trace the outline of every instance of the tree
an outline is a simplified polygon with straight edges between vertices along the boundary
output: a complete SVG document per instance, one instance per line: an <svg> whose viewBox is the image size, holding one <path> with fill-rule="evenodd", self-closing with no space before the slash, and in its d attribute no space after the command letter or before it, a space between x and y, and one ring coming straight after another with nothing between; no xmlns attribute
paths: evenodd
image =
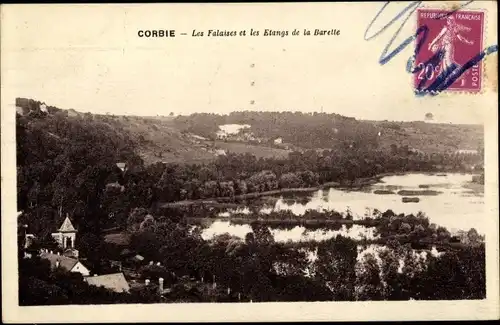
<svg viewBox="0 0 500 325"><path fill-rule="evenodd" d="M333 300L338 300L349 301L354 299L355 268L357 255L357 245L353 240L340 236L330 239L318 246L318 258L314 263L314 267L317 279L321 280L328 287L331 292Z"/></svg>
<svg viewBox="0 0 500 325"><path fill-rule="evenodd" d="M381 300L383 296L383 291L381 279L379 266L375 257L372 253L367 253L362 260L362 261L356 268L356 289L355 293L356 297L356 300Z"/></svg>
<svg viewBox="0 0 500 325"><path fill-rule="evenodd" d="M293 173L288 173L281 175L281 176L279 180L279 186L282 188L297 188L302 187L303 183L302 179L297 174Z"/></svg>
<svg viewBox="0 0 500 325"><path fill-rule="evenodd" d="M42 238L39 244L41 247L49 250L54 252L60 251L60 249L59 245L54 238L50 233L49 233L42 237Z"/></svg>
<svg viewBox="0 0 500 325"><path fill-rule="evenodd" d="M148 212L147 209L143 208L134 208L129 214L127 221L127 226L130 230L134 231L139 229L141 222L143 222Z"/></svg>

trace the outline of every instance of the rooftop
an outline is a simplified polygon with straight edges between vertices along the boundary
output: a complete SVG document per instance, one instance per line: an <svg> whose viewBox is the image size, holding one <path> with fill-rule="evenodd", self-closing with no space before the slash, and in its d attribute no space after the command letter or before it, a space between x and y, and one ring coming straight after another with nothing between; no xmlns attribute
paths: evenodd
<svg viewBox="0 0 500 325"><path fill-rule="evenodd" d="M76 232L76 230L72 224L68 216L67 215L63 223L59 229L57 230L60 232Z"/></svg>
<svg viewBox="0 0 500 325"><path fill-rule="evenodd" d="M84 280L90 285L101 287L117 292L129 292L130 287L125 278L123 273L112 273L114 274L109 274L97 276L93 276L85 277Z"/></svg>
<svg viewBox="0 0 500 325"><path fill-rule="evenodd" d="M57 262L59 262L59 267L60 267L67 271L71 271L73 268L78 262L78 260L76 259L60 255L49 253L42 253L41 252L40 257L49 261L51 265L51 269L53 269L57 267Z"/></svg>

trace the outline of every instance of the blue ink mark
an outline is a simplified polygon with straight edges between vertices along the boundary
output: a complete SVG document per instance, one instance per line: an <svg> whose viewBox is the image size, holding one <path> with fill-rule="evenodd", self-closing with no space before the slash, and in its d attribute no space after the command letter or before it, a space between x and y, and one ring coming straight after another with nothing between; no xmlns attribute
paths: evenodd
<svg viewBox="0 0 500 325"><path fill-rule="evenodd" d="M420 51L421 47L425 42L425 39L426 41L428 35L429 29L426 25L421 25L417 30L417 31L412 39L417 39L419 34L423 33L422 37L420 39L415 48L414 54L408 59L406 71L410 73L416 73L420 71L421 69L417 68L413 68L414 63L416 60L417 55Z"/></svg>
<svg viewBox="0 0 500 325"><path fill-rule="evenodd" d="M377 36L383 32L384 31L397 20L408 10L413 6L417 4L417 8L421 3L423 1L418 1L414 2L409 5L401 12L388 23L377 32L373 35L367 38L366 34L367 35L369 30L373 24L389 4L391 2L387 1L382 7L368 26L365 32L364 39L367 41Z"/></svg>
<svg viewBox="0 0 500 325"><path fill-rule="evenodd" d="M415 1L411 3L400 12L390 21L371 36L367 37L369 30L390 2L388 1L381 8L369 24L364 34L364 38L367 42L384 32L389 27L403 16L407 12L408 14L383 50L379 59L379 64L384 65L388 62L422 34L422 36L417 44L413 55L408 60L406 66L407 72L414 74L420 72L429 62L437 66L441 62L444 56L444 51L440 51L434 55L422 66L413 67L419 52L427 37L429 30L427 26L423 25L418 28L415 34L406 39L392 51L388 55L387 53L395 40L406 23L411 16L422 3L422 1ZM422 80L415 90L417 94L428 94L430 93L434 95L438 92L446 89L466 71L483 59L485 56L498 51L498 46L494 45L489 47L462 66L453 65L441 73L431 85L423 91L423 87L426 81ZM437 16L434 20L443 19L449 16L473 2L473 0L469 0L457 8Z"/></svg>
<svg viewBox="0 0 500 325"><path fill-rule="evenodd" d="M412 74L417 73L423 69L429 64L435 66L439 65L443 58L445 54L445 50L440 50L431 57L426 61L421 63L420 67L418 67L411 71ZM420 93L423 89L423 87L427 81L427 79L422 79L416 88L416 92ZM442 75L443 73L439 74Z"/></svg>
<svg viewBox="0 0 500 325"><path fill-rule="evenodd" d="M373 24L384 10L388 6L389 2L386 2L382 7L368 26L365 32L364 37L367 41L379 35L384 31L396 21L402 17L408 10L411 10L408 15L403 21L400 26L384 49L379 59L379 63L383 65L390 61L392 58L400 52L409 44L415 39L415 35L408 38L399 46L393 51L389 55L385 56L393 42L399 34L401 30L404 26L415 10L421 5L422 1L416 1L411 3L398 14L388 23L373 35L369 37L367 37L368 32Z"/></svg>
<svg viewBox="0 0 500 325"><path fill-rule="evenodd" d="M498 45L492 45L487 48L467 62L462 66L460 66L453 64L447 69L441 73L431 85L426 89L422 90L421 85L416 89L416 94L421 95L430 94L434 96L439 92L445 90L450 86L464 73L482 60L488 55L493 53L498 52Z"/></svg>

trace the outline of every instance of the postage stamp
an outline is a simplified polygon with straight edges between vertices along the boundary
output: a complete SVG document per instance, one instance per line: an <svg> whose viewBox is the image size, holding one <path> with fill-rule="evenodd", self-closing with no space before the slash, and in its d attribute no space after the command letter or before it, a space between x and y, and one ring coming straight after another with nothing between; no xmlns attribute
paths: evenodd
<svg viewBox="0 0 500 325"><path fill-rule="evenodd" d="M418 9L417 27L424 31L418 34L416 45L420 47L415 59L414 87L417 91L427 89L439 78L449 78L449 85L444 91L477 93L481 91L482 83L482 61L475 62L475 57L480 54L483 48L483 37L485 13L481 11L449 11L442 9ZM472 63L471 68L467 67Z"/></svg>

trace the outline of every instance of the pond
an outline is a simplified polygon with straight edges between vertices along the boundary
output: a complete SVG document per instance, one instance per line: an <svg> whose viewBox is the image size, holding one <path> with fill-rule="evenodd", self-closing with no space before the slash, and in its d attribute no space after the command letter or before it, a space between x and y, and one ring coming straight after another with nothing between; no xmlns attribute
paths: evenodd
<svg viewBox="0 0 500 325"><path fill-rule="evenodd" d="M308 210L315 210L319 211L332 210L342 212L350 210L356 220L368 214L372 215L374 209L381 211L392 210L396 213L415 214L419 212L424 212L431 222L445 227L452 232L474 228L481 234L485 233L486 217L484 207L484 194L480 185L471 183L473 174L448 173L444 174L424 174L413 173L409 174L383 177L378 183L355 190L332 188L317 191L307 195L302 193L292 196L288 195L275 197L272 204L267 203L262 205L260 213L268 213L275 211L289 210L296 215L302 215ZM270 229L277 241L300 241L328 239L339 234L356 239L360 237L360 232L369 238L373 238L373 233L360 226L347 229L343 226L341 230L322 230L308 231L304 228L298 226L290 230ZM221 219L216 221L204 231L204 238L227 232L243 238L252 228L248 225L233 225L227 219L233 212L244 213L249 213L249 209L241 209L237 211L228 210L221 215ZM403 203L402 198L408 196L417 197L420 201ZM393 193L391 194L375 194L377 193Z"/></svg>
<svg viewBox="0 0 500 325"><path fill-rule="evenodd" d="M270 231L276 242L285 242L289 241L296 242L302 242L314 240L319 241L326 240L340 235L354 239L359 239L366 238L371 239L375 238L374 233L374 228L368 228L358 225L354 225L348 229L344 224L340 230L309 230L301 226L296 226L289 230L279 229L274 229L270 226ZM216 220L207 228L202 232L202 237L207 240L221 234L227 233L244 239L246 234L252 232L252 227L248 224L231 224L230 221Z"/></svg>

